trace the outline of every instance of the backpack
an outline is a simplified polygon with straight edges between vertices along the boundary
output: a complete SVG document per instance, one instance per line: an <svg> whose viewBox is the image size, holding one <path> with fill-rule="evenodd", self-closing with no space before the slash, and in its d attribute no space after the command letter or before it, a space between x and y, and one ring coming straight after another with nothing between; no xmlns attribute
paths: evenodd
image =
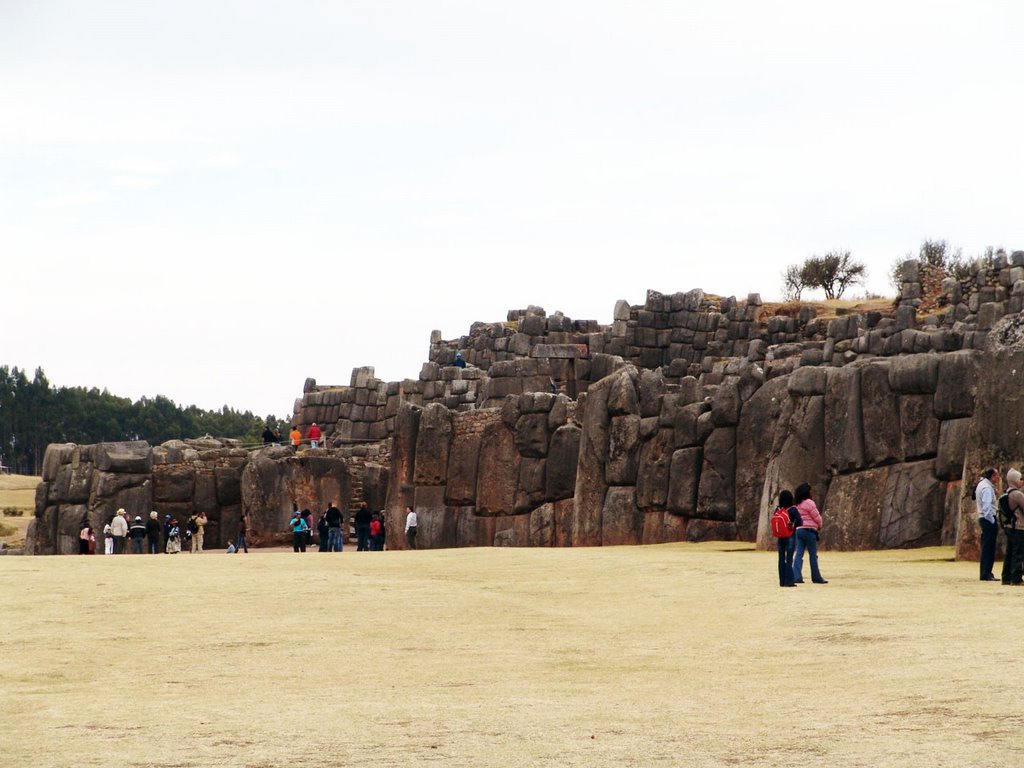
<svg viewBox="0 0 1024 768"><path fill-rule="evenodd" d="M1009 501L1009 490L998 498L998 521L1002 527L1006 528L1015 529L1016 517L1014 510L1012 510Z"/></svg>
<svg viewBox="0 0 1024 768"><path fill-rule="evenodd" d="M186 526L189 533L194 533L198 532L198 526L194 518L190 518Z"/></svg>
<svg viewBox="0 0 1024 768"><path fill-rule="evenodd" d="M795 533L795 525L791 523L789 508L778 507L771 517L770 522L772 534L777 538L789 538Z"/></svg>

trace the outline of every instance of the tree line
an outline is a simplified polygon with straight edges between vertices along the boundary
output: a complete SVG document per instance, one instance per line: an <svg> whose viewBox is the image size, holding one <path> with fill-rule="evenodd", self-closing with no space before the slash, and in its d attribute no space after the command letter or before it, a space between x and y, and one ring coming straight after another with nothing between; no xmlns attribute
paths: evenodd
<svg viewBox="0 0 1024 768"><path fill-rule="evenodd" d="M53 387L39 367L30 379L25 370L0 365L0 462L16 474L41 474L43 455L48 444L71 442L81 444L116 441L143 440L155 445L169 440L201 437L205 435L242 439L245 443L257 444L266 425L287 431L287 422L273 415L261 418L248 411L240 412L225 405L220 411L201 409L194 405L183 407L163 395L143 397L136 401L115 395L104 389L76 387Z"/></svg>

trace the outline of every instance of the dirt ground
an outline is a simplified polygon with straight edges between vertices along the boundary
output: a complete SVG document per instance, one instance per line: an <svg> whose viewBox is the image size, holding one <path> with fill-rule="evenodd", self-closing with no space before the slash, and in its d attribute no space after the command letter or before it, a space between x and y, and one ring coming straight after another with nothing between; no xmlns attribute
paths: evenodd
<svg viewBox="0 0 1024 768"><path fill-rule="evenodd" d="M298 555L281 551L234 555L0 557L0 764L23 766L246 766L427 765L462 766L1005 766L1017 761L1024 746L1015 626L1024 606L1024 589L977 581L977 564L952 562L951 549L821 554L827 584L779 589L774 555L737 543L586 549L491 549Z"/></svg>

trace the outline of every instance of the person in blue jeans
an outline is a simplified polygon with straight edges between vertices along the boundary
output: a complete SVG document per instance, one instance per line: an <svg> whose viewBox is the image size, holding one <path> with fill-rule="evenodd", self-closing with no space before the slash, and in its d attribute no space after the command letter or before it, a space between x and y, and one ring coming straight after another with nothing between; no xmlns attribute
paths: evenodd
<svg viewBox="0 0 1024 768"><path fill-rule="evenodd" d="M804 483L796 488L795 495L796 508L800 515L802 523L796 530L796 549L793 566L794 578L794 583L798 584L803 583L802 570L804 552L807 551L810 562L811 576L814 583L824 584L828 582L821 575L818 564L817 549L819 533L822 525L822 517L815 503L811 497L811 488L809 484Z"/></svg>
<svg viewBox="0 0 1024 768"><path fill-rule="evenodd" d="M790 526L794 534L783 537L777 537L778 564L780 587L795 587L793 565L796 542L795 530L802 522L794 502L793 494L788 490L782 490L779 496L779 508L788 510Z"/></svg>

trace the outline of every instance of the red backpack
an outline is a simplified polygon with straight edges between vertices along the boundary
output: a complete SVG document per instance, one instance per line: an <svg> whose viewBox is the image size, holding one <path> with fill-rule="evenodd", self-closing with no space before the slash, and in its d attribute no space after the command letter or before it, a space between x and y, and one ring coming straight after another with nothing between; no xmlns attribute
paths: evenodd
<svg viewBox="0 0 1024 768"><path fill-rule="evenodd" d="M789 508L779 507L772 515L770 519L771 530L773 535L778 538L789 538L795 533L795 527L790 519Z"/></svg>

